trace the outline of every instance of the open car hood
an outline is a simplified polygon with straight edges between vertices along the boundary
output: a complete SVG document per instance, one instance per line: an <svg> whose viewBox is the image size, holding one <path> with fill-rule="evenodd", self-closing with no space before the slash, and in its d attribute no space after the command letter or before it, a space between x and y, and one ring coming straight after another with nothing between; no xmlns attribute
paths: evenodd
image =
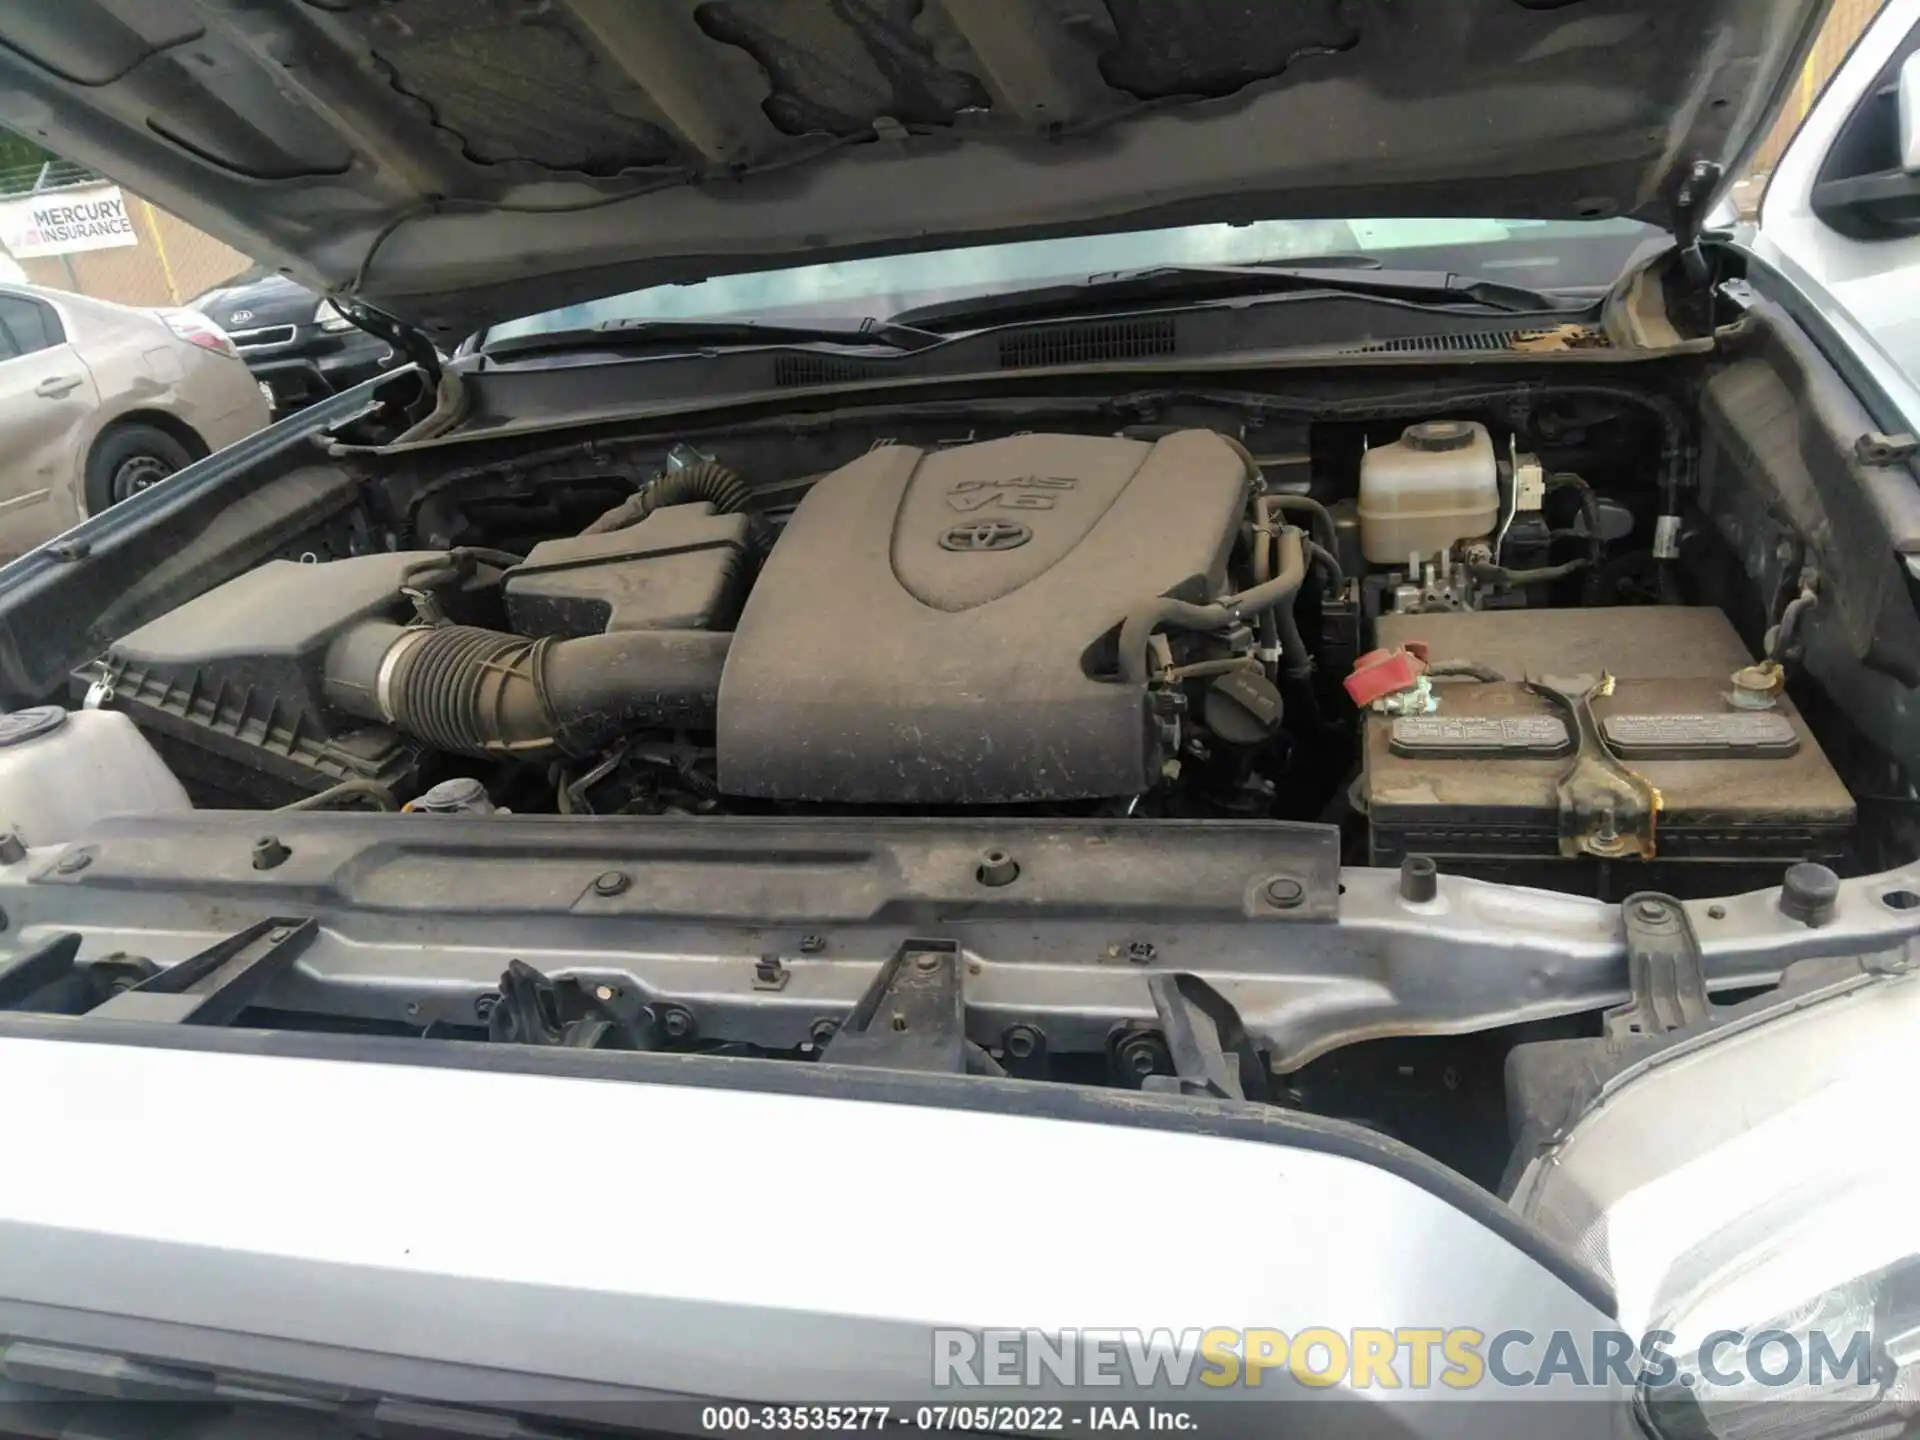
<svg viewBox="0 0 1920 1440"><path fill-rule="evenodd" d="M1178 224L1314 216L1638 217L1676 230L1700 200L1699 165L1731 166L1763 126L1827 4L1820 0L762 0L26 0L0 7L0 119L313 286L363 299L445 340L488 322L644 285L863 254Z"/></svg>

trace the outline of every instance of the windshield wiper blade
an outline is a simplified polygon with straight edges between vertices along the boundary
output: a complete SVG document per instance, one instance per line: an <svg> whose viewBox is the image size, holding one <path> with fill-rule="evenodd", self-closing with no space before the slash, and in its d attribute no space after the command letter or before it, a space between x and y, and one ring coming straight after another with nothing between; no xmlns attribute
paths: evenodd
<svg viewBox="0 0 1920 1440"><path fill-rule="evenodd" d="M549 331L508 337L483 344L480 354L497 359L543 354L616 350L630 352L681 346L729 348L823 344L882 349L908 353L946 342L950 337L902 323L867 318L855 326L793 325L726 319L642 319L605 322L597 326Z"/></svg>
<svg viewBox="0 0 1920 1440"><path fill-rule="evenodd" d="M1053 284L913 308L889 317L889 324L952 330L1062 316L1143 301L1193 302L1269 294L1324 292L1366 296L1425 305L1468 307L1505 313L1571 313L1590 309L1590 298L1558 296L1451 272L1403 271L1314 263L1277 265L1166 266L1093 275L1080 282Z"/></svg>

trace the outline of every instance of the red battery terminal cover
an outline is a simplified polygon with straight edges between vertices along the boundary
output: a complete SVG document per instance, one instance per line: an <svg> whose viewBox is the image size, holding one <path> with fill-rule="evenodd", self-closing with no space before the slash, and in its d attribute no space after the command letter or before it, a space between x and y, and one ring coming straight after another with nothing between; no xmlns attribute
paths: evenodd
<svg viewBox="0 0 1920 1440"><path fill-rule="evenodd" d="M1356 707L1364 710L1380 699L1413 688L1428 669L1428 647L1417 641L1389 650L1375 650L1359 657L1344 684Z"/></svg>

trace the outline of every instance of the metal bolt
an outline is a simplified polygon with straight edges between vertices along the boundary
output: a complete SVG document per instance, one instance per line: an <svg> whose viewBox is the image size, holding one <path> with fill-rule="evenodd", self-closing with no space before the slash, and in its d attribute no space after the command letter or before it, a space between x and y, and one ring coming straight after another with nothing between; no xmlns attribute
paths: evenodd
<svg viewBox="0 0 1920 1440"><path fill-rule="evenodd" d="M1011 884L1020 874L1019 866L1005 850L991 849L984 853L976 871L977 878L981 884L996 888Z"/></svg>
<svg viewBox="0 0 1920 1440"><path fill-rule="evenodd" d="M269 870L277 867L291 856L291 849L274 836L268 835L257 840L252 849L252 867L257 870Z"/></svg>
<svg viewBox="0 0 1920 1440"><path fill-rule="evenodd" d="M1706 913L1709 919L1717 921L1725 919L1727 912L1724 906L1715 904L1709 907Z"/></svg>
<svg viewBox="0 0 1920 1440"><path fill-rule="evenodd" d="M799 941L799 949L802 954L813 955L823 953L827 948L828 943L826 937L816 934L804 934Z"/></svg>
<svg viewBox="0 0 1920 1440"><path fill-rule="evenodd" d="M27 853L27 847L16 829L9 829L0 836L0 865L13 865L25 858Z"/></svg>
<svg viewBox="0 0 1920 1440"><path fill-rule="evenodd" d="M915 958L915 968L923 972L933 972L939 968L941 956L937 953L931 952L922 952Z"/></svg>
<svg viewBox="0 0 1920 1440"><path fill-rule="evenodd" d="M1667 909L1660 901L1649 899L1643 899L1635 903L1635 918L1641 922L1649 924L1663 923L1668 917Z"/></svg>
<svg viewBox="0 0 1920 1440"><path fill-rule="evenodd" d="M1031 1025L1017 1024L1008 1028L1003 1037L1002 1044L1007 1055L1022 1060L1032 1057L1044 1043L1042 1034Z"/></svg>
<svg viewBox="0 0 1920 1440"><path fill-rule="evenodd" d="M92 856L84 851L77 851L63 856L57 863L55 867L56 872L62 874L75 874L87 868L92 863Z"/></svg>
<svg viewBox="0 0 1920 1440"><path fill-rule="evenodd" d="M1171 1066L1163 1037L1154 1030L1132 1030L1120 1034L1111 1041L1113 1062L1120 1075L1137 1079L1168 1071Z"/></svg>
<svg viewBox="0 0 1920 1440"><path fill-rule="evenodd" d="M815 1044L823 1046L831 1040L839 1028L839 1021L823 1017L814 1021L809 1028L809 1037Z"/></svg>
<svg viewBox="0 0 1920 1440"><path fill-rule="evenodd" d="M405 1012L408 1017L413 1018L417 1018L421 1013L421 1005L417 1002L408 1002L405 1006Z"/></svg>
<svg viewBox="0 0 1920 1440"><path fill-rule="evenodd" d="M694 1029L694 1020L692 1014L683 1007L675 1006L663 1007L659 1015L659 1023L663 1032L668 1038L677 1040L686 1038L692 1034Z"/></svg>
<svg viewBox="0 0 1920 1440"><path fill-rule="evenodd" d="M280 943L286 941L293 933L291 929L282 927L270 931L267 938L272 943Z"/></svg>
<svg viewBox="0 0 1920 1440"><path fill-rule="evenodd" d="M1276 908L1283 909L1299 908L1304 902L1306 897L1305 888L1299 880L1289 877L1279 877L1267 883L1264 893L1267 901Z"/></svg>
<svg viewBox="0 0 1920 1440"><path fill-rule="evenodd" d="M891 1029L896 1032L906 1032L909 1028L908 1018L904 1013L895 1011L891 1017Z"/></svg>
<svg viewBox="0 0 1920 1440"><path fill-rule="evenodd" d="M632 881L630 876L624 872L616 871L607 871L597 876L593 882L592 888L596 894L605 897L611 897L623 894L631 887Z"/></svg>
<svg viewBox="0 0 1920 1440"><path fill-rule="evenodd" d="M1130 963L1141 964L1150 964L1157 956L1157 948L1151 941L1136 940L1128 942L1126 949L1126 957Z"/></svg>

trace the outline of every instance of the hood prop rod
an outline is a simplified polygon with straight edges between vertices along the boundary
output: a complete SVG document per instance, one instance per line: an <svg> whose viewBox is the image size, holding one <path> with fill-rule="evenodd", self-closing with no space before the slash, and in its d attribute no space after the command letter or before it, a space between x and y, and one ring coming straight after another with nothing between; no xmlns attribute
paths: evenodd
<svg viewBox="0 0 1920 1440"><path fill-rule="evenodd" d="M1711 199L1717 191L1724 172L1718 163L1702 160L1694 163L1679 187L1673 203L1675 237L1683 270L1696 289L1705 292L1711 289L1713 279L1710 265L1701 244Z"/></svg>

